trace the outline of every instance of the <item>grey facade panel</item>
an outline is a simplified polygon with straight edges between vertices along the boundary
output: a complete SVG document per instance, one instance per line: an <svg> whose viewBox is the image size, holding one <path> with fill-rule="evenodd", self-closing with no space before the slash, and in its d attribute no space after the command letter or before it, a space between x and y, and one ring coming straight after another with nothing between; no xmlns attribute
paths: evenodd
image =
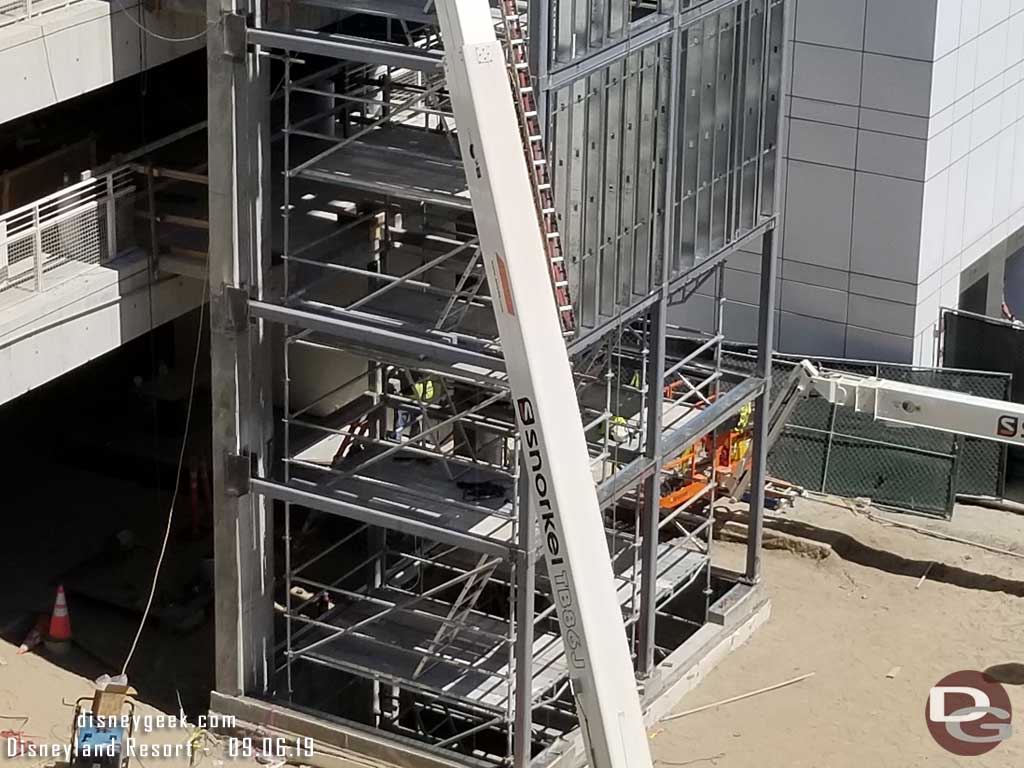
<svg viewBox="0 0 1024 768"><path fill-rule="evenodd" d="M927 143L923 140L861 130L859 134L857 149L857 170L865 171L919 181L924 181Z"/></svg>
<svg viewBox="0 0 1024 768"><path fill-rule="evenodd" d="M803 97L841 104L855 105L859 102L861 90L862 52L796 42L794 46L792 94L796 97Z"/></svg>
<svg viewBox="0 0 1024 768"><path fill-rule="evenodd" d="M788 158L795 160L800 160L849 169L853 169L857 158L857 133L856 129L811 121L792 119L789 126L789 143Z"/></svg>
<svg viewBox="0 0 1024 768"><path fill-rule="evenodd" d="M795 40L829 46L860 50L864 36L865 0L816 0L799 3L796 12Z"/></svg>
<svg viewBox="0 0 1024 768"><path fill-rule="evenodd" d="M845 347L846 324L780 311L779 334L781 348L796 354L815 356L827 356Z"/></svg>
<svg viewBox="0 0 1024 768"><path fill-rule="evenodd" d="M894 13L894 0L868 0L864 36L864 50L871 52L924 60L932 60L934 48L937 0L899 0L899 10Z"/></svg>
<svg viewBox="0 0 1024 768"><path fill-rule="evenodd" d="M920 242L923 183L858 172L854 205L851 271L863 274L911 282L916 280Z"/></svg>
<svg viewBox="0 0 1024 768"><path fill-rule="evenodd" d="M860 97L861 106L917 116L928 116L930 109L931 77L932 65L928 62L869 53L865 53L863 65L863 91Z"/></svg>
<svg viewBox="0 0 1024 768"><path fill-rule="evenodd" d="M850 269L851 209L854 197L854 172L795 161L790 161L787 184L787 213L784 236L785 259L841 269Z"/></svg>

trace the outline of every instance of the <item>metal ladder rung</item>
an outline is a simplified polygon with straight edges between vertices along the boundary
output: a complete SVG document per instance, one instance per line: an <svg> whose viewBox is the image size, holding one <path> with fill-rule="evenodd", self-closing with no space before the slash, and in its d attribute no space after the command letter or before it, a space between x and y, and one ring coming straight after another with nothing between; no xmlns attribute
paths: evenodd
<svg viewBox="0 0 1024 768"><path fill-rule="evenodd" d="M559 234L556 230L551 230L546 233L547 240L553 240L559 238Z"/></svg>
<svg viewBox="0 0 1024 768"><path fill-rule="evenodd" d="M569 285L568 281L562 280L563 281L558 281L554 282L555 287L565 287Z"/></svg>
<svg viewBox="0 0 1024 768"><path fill-rule="evenodd" d="M572 311L574 307L570 304L570 305L559 306L559 312L563 312Z"/></svg>
<svg viewBox="0 0 1024 768"><path fill-rule="evenodd" d="M556 257L550 257L549 261L553 264L560 264L564 262L564 257L558 256L554 256Z"/></svg>

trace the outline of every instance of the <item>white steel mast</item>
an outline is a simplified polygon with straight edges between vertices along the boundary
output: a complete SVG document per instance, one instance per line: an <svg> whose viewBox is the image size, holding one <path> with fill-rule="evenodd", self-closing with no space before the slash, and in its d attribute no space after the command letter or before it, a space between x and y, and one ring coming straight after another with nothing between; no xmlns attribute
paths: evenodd
<svg viewBox="0 0 1024 768"><path fill-rule="evenodd" d="M446 51L445 66L461 150L514 403L531 495L541 528L541 540L552 585L583 736L593 768L651 768L652 763L623 622L568 357L552 287L551 278L503 49L497 40L488 0L438 0L436 4Z"/></svg>

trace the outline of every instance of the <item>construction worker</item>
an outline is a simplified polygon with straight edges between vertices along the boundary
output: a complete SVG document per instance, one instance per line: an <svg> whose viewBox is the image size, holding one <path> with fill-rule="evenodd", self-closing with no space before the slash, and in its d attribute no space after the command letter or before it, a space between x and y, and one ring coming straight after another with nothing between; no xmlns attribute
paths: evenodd
<svg viewBox="0 0 1024 768"><path fill-rule="evenodd" d="M400 440L404 431L408 428L410 438L422 432L423 411L421 407L403 404L396 409L395 429L393 434L394 440ZM410 394L411 398L421 404L427 405L437 400L440 395L440 385L431 377L426 377L413 383L412 390ZM397 386L397 381L393 380L393 387Z"/></svg>
<svg viewBox="0 0 1024 768"><path fill-rule="evenodd" d="M749 428L753 412L753 402L751 401L743 405L740 410L736 428L739 431L744 431Z"/></svg>
<svg viewBox="0 0 1024 768"><path fill-rule="evenodd" d="M617 415L613 415L609 418L608 425L608 436L613 442L620 443L626 442L630 436L630 431L625 417Z"/></svg>

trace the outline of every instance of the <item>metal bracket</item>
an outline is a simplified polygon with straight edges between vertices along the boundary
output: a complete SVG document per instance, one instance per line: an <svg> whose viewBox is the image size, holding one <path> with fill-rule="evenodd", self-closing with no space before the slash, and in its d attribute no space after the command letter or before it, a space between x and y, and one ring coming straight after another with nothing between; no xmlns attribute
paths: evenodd
<svg viewBox="0 0 1024 768"><path fill-rule="evenodd" d="M232 12L223 15L223 47L224 55L235 60L243 60L246 54L247 40L247 20L243 14Z"/></svg>
<svg viewBox="0 0 1024 768"><path fill-rule="evenodd" d="M247 289L229 285L225 285L223 289L224 315L224 330L231 333L240 333L247 328L249 320L249 294Z"/></svg>
<svg viewBox="0 0 1024 768"><path fill-rule="evenodd" d="M246 495L250 492L251 468L252 461L250 454L245 453L239 454L226 454L224 465L224 488L227 495L237 498Z"/></svg>

